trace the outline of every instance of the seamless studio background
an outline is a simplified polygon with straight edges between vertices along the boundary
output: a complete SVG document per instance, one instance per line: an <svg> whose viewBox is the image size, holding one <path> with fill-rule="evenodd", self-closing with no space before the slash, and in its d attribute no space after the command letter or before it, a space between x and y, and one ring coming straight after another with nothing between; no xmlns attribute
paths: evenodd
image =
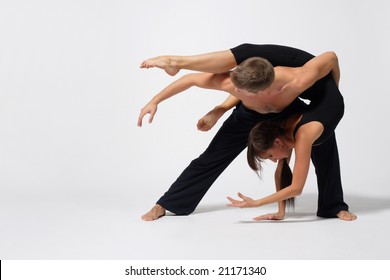
<svg viewBox="0 0 390 280"><path fill-rule="evenodd" d="M388 74L390 41L388 37L390 5L388 1L323 1L295 0L266 1L244 0L239 2L222 0L210 1L149 0L145 1L73 1L0 1L0 259L388 259L390 247L387 241L390 225L390 192L388 183L389 103ZM245 153L241 154L216 182L193 215L186 217L166 217L150 224L140 220L140 216L150 209L191 160L203 152L222 122L205 134L196 130L197 120L227 97L224 93L192 89L161 104L152 124L148 125L146 117L142 129L136 126L139 111L154 95L175 79L188 72L182 70L175 78L158 69L140 70L139 65L143 59L164 54L189 55L231 48L244 42L281 44L300 48L317 55L331 49L338 54L341 70L340 88L346 103L345 115L337 130L345 198L359 219L353 223L319 219L315 215L317 197L315 175L311 170L304 192L297 202L296 210L281 222L251 222L253 217L274 211L274 205L255 209L231 209L226 207L226 196L233 196L239 191L249 196L260 197L272 193L274 164L267 163L261 181L247 166Z"/></svg>

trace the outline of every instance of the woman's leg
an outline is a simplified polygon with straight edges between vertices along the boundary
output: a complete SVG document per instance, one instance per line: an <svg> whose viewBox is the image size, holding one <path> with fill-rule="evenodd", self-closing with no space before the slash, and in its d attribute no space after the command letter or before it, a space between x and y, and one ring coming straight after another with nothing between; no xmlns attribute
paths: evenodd
<svg viewBox="0 0 390 280"><path fill-rule="evenodd" d="M315 167L315 171L317 176L318 190L319 191L317 216L321 217L330 218L338 217L345 220L351 220L356 219L356 216L348 211L348 205L344 202L342 185L341 181L340 166L337 145L335 134L333 134L329 139L320 145L312 147L312 161Z"/></svg>
<svg viewBox="0 0 390 280"><path fill-rule="evenodd" d="M219 51L210 53L188 56L160 56L152 58L146 60L141 63L140 68L151 68L155 67L160 68L164 70L170 75L174 76L182 69L213 73L223 73L228 71L236 66L236 62L234 56L230 50L223 51Z"/></svg>
<svg viewBox="0 0 390 280"><path fill-rule="evenodd" d="M303 65L308 61L314 57L314 56L304 51L286 46L274 45L241 44L241 45L228 50L207 53L203 54L188 56L160 56L148 59L141 63L140 68L151 68L155 67L163 69L170 75L175 75L182 69L213 73L222 73L227 72L248 58L256 56L262 57L270 61L273 66L278 66L299 67Z"/></svg>

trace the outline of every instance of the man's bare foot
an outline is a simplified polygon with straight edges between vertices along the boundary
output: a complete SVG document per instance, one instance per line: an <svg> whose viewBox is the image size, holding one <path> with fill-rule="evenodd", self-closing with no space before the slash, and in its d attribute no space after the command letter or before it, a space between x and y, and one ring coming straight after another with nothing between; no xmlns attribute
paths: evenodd
<svg viewBox="0 0 390 280"><path fill-rule="evenodd" d="M152 209L141 217L143 221L152 221L157 219L165 215L166 212L164 208L161 206L157 204L152 208Z"/></svg>
<svg viewBox="0 0 390 280"><path fill-rule="evenodd" d="M357 216L354 214L350 212L343 210L341 211L336 215L339 219L348 221L352 221L357 219Z"/></svg>
<svg viewBox="0 0 390 280"><path fill-rule="evenodd" d="M179 71L180 69L175 66L173 60L172 62L172 57L166 56L160 56L146 60L141 63L140 68L151 68L155 67L163 69L168 74L172 76L176 75Z"/></svg>

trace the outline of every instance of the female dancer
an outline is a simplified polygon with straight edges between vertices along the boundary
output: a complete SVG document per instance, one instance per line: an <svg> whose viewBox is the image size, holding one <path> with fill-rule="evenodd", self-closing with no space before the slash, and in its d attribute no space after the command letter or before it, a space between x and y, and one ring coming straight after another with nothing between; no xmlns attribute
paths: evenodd
<svg viewBox="0 0 390 280"><path fill-rule="evenodd" d="M247 157L249 166L257 172L261 172L261 162L266 159L278 162L276 181L276 193L256 200L238 193L240 200L227 197L230 202L229 206L244 208L251 207L258 207L279 201L279 212L256 217L255 220L272 219L283 219L285 214L285 206L282 202L301 194L304 187L308 172L311 158L316 169L319 194L317 215L326 218L338 217L344 220L355 220L357 216L348 211L348 206L344 201L340 173L340 167L336 140L334 130L344 114L344 104L343 99L333 80L329 80L324 84L328 89L326 94L319 92L320 98L315 104L310 104L303 112L290 115L284 122L261 122L252 129L248 141ZM290 158L293 148L295 152L295 161L291 183L283 189L280 183L280 175L285 160Z"/></svg>

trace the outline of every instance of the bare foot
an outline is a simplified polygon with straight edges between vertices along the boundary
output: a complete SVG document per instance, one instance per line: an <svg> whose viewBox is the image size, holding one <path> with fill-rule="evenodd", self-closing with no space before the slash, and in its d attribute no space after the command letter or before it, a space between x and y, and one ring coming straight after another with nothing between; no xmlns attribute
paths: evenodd
<svg viewBox="0 0 390 280"><path fill-rule="evenodd" d="M352 221L357 219L357 216L354 214L350 212L343 210L341 211L336 215L339 219L348 221Z"/></svg>
<svg viewBox="0 0 390 280"><path fill-rule="evenodd" d="M146 60L141 63L140 68L151 68L156 67L165 70L166 73L172 76L176 75L179 71L180 69L175 66L172 60L172 57L166 56L160 56Z"/></svg>
<svg viewBox="0 0 390 280"><path fill-rule="evenodd" d="M150 210L150 211L142 216L142 220L147 221L152 221L157 219L165 215L165 209L161 206L157 204Z"/></svg>

